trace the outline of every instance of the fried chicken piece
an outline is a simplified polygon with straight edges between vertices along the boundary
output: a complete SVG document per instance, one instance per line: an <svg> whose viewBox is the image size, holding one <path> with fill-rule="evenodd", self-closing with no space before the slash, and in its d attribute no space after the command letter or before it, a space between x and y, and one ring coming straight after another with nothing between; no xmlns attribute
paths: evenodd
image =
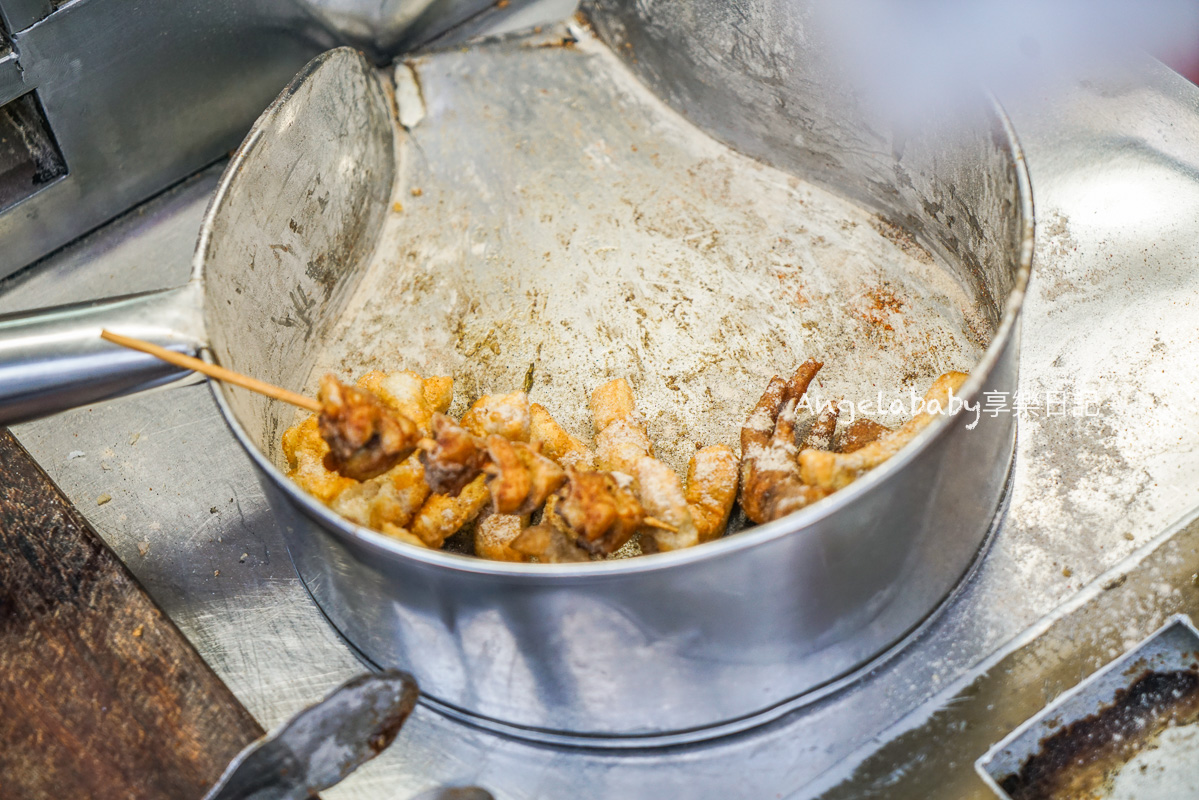
<svg viewBox="0 0 1199 800"><path fill-rule="evenodd" d="M635 401L630 387L624 378L617 378L596 388L591 395L590 404L595 430L597 435L617 420L628 420L634 417L635 409Z"/></svg>
<svg viewBox="0 0 1199 800"><path fill-rule="evenodd" d="M636 464L642 457L653 454L653 448L644 428L635 417L635 406L631 390L624 378L619 378L597 387L591 397L591 408L596 435L596 453L598 466L603 469L619 471L632 476L636 470Z"/></svg>
<svg viewBox="0 0 1199 800"><path fill-rule="evenodd" d="M699 542L711 541L723 535L737 494L738 480L738 459L731 449L723 445L700 448L690 459L687 475L685 498L696 528Z"/></svg>
<svg viewBox="0 0 1199 800"><path fill-rule="evenodd" d="M355 480L366 480L382 474L412 454L420 437L416 424L405 415L388 408L368 391L341 383L334 375L328 374L321 379L318 397L322 405L317 424L321 436L330 447L324 458L325 468Z"/></svg>
<svg viewBox="0 0 1199 800"><path fill-rule="evenodd" d="M501 514L528 514L541 506L545 501L565 480L565 474L558 464L538 452L540 446L510 441L499 434L492 434L484 441L440 413L433 416L434 440L422 442L420 458L426 470L426 479L434 492L454 496L481 474L486 473L495 510Z"/></svg>
<svg viewBox="0 0 1199 800"><path fill-rule="evenodd" d="M566 474L558 464L538 452L538 447L521 442L513 442L494 434L487 438L487 451L491 461L484 469L492 479L488 485L492 496L495 512L502 514L528 514L541 507L549 496L565 482Z"/></svg>
<svg viewBox="0 0 1199 800"><path fill-rule="evenodd" d="M800 443L799 447L801 451L805 449L833 450L837 423L839 415L839 406L834 402L830 402L828 406L822 411Z"/></svg>
<svg viewBox="0 0 1199 800"><path fill-rule="evenodd" d="M461 419L461 425L473 434L484 438L493 434L501 436L512 441L528 442L530 438L530 409L527 396L524 392L515 392L507 395L486 395L477 400Z"/></svg>
<svg viewBox="0 0 1199 800"><path fill-rule="evenodd" d="M440 549L446 539L478 516L490 498L484 475L480 475L464 487L459 496L453 497L443 494L431 494L423 504L407 528L429 548Z"/></svg>
<svg viewBox="0 0 1199 800"><path fill-rule="evenodd" d="M482 473L488 457L486 443L441 413L434 413L431 422L434 439L423 442L419 457L425 469L425 479L434 493L456 495Z"/></svg>
<svg viewBox="0 0 1199 800"><path fill-rule="evenodd" d="M333 510L355 523L377 530L382 530L385 525L403 527L408 524L430 494L430 489L425 480L425 472L419 459L411 456L384 474L363 482L352 485L327 502Z"/></svg>
<svg viewBox="0 0 1199 800"><path fill-rule="evenodd" d="M544 563L569 563L591 561L588 552L577 544L572 536L551 524L543 522L520 532L510 543L510 548L526 556L533 557Z"/></svg>
<svg viewBox="0 0 1199 800"><path fill-rule="evenodd" d="M647 553L671 551L693 546L700 542L700 535L678 476L669 466L651 456L644 456L636 464L635 475L637 494L647 515L655 519L664 526L642 526L642 550Z"/></svg>
<svg viewBox="0 0 1199 800"><path fill-rule="evenodd" d="M528 524L530 517L514 514L501 514L485 510L477 521L474 533L474 551L476 556L493 560L511 562L528 562L531 556L511 548L511 544L522 532Z"/></svg>
<svg viewBox="0 0 1199 800"><path fill-rule="evenodd" d="M369 391L376 396L387 406L409 418L425 435L431 431L431 415L436 412L444 413L449 408L453 393L453 380L447 377L433 377L425 379L415 372L408 370L392 372L376 371L367 372L357 382L358 387Z"/></svg>
<svg viewBox="0 0 1199 800"><path fill-rule="evenodd" d="M831 449L841 453L852 453L891 432L891 429L863 416L843 428L836 438L836 446Z"/></svg>
<svg viewBox="0 0 1199 800"><path fill-rule="evenodd" d="M895 431L887 434L851 453L832 453L814 450L801 451L799 459L801 476L804 482L818 488L833 491L847 486L867 471L876 467L894 455L940 414L924 410ZM924 397L923 406L926 410L934 405L942 413L947 412L949 395L963 385L969 375L959 372L949 372L937 378Z"/></svg>
<svg viewBox="0 0 1199 800"><path fill-rule="evenodd" d="M567 467L568 479L551 509L547 509L546 518L558 517L576 537L577 545L592 553L608 554L620 548L641 527L645 517L645 511L638 499L628 488L622 487L612 473L578 469ZM513 544L521 553L529 551Z"/></svg>
<svg viewBox="0 0 1199 800"><path fill-rule="evenodd" d="M311 415L301 423L287 429L282 436L282 448L289 467L288 477L304 490L326 504L349 488L357 485L357 481L342 476L325 468L324 458L329 452L329 446L321 436L316 415Z"/></svg>
<svg viewBox="0 0 1199 800"><path fill-rule="evenodd" d="M402 527L389 523L384 523L379 531L388 536L418 547L429 549L427 545L419 538L406 529Z"/></svg>
<svg viewBox="0 0 1199 800"><path fill-rule="evenodd" d="M643 428L637 423L624 419L619 419L612 422L600 431L596 438L596 461L598 466L603 469L621 472L634 477L639 463L644 458L653 456L652 444Z"/></svg>
<svg viewBox="0 0 1199 800"><path fill-rule="evenodd" d="M491 479L488 484L493 500L493 507L497 512L506 514L515 512L524 504L532 489L531 475L522 462L513 444L501 436L493 435L487 438L487 451L489 458L486 471Z"/></svg>
<svg viewBox="0 0 1199 800"><path fill-rule="evenodd" d="M447 413L453 399L453 379L449 377L435 376L422 380L422 396L426 406L431 413Z"/></svg>
<svg viewBox="0 0 1199 800"><path fill-rule="evenodd" d="M790 380L785 382L777 376L773 377L758 403L747 419L741 431L742 456L741 469L741 505L750 521L760 524L783 517L820 499L831 492L803 484L796 458L798 451L795 431L796 409L822 364L810 358L799 367Z"/></svg>
<svg viewBox="0 0 1199 800"><path fill-rule="evenodd" d="M541 445L543 454L564 466L576 466L582 468L594 468L595 454L582 441L571 435L557 423L545 408L539 404L534 403L529 406L530 420L530 442Z"/></svg>
<svg viewBox="0 0 1199 800"><path fill-rule="evenodd" d="M601 385L592 393L591 408L596 432L597 463L603 468L630 475L635 480L637 496L648 514L671 528L643 527L642 548L645 552L676 550L699 543L699 533L689 507L678 475L664 463L653 457L652 445L643 426L637 418L634 399L630 387L622 377Z"/></svg>

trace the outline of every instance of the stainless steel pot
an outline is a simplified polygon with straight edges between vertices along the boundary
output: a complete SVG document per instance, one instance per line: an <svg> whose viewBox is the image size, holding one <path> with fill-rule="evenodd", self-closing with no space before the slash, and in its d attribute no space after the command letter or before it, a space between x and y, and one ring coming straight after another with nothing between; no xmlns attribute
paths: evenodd
<svg viewBox="0 0 1199 800"><path fill-rule="evenodd" d="M202 228L192 283L172 291L0 320L0 421L13 422L179 378L171 368L97 340L101 325L187 350L286 387L312 389L314 373L330 366L452 369L463 394L518 385L527 358L549 358L604 327L607 350L573 355L568 373L540 375L535 390L568 410L601 377L627 372L650 397L679 389L681 416L700 429L729 409L748 409L767 377L829 347L857 372L839 380L903 383L915 342L941 328L984 328L989 341L962 392L967 401L1016 388L1019 316L1032 253L1032 199L1018 144L1002 110L988 101L955 120L896 137L853 106L824 61L804 4L761 1L738 26L721 22L733 10L714 0L690 4L602 0L587 10L606 47L585 27L417 58L397 68L400 90L351 50L332 51L315 60L264 114L228 167ZM279 434L295 419L292 410L233 387L217 386L213 393L232 430L257 464L301 577L330 620L369 662L411 670L432 704L451 714L527 737L605 746L633 746L708 737L768 720L886 653L935 612L978 555L1001 501L1015 442L1014 416L986 417L970 430L959 416L940 419L895 458L830 498L787 518L686 551L582 565L518 565L422 550L352 525L292 485L279 468ZM970 296L975 321L914 305L888 339L845 343L836 293L811 313L827 315L828 337L757 292L751 276L775 249L772 192L807 192L790 175L800 175L849 199L897 245L921 255L917 285L935 273ZM699 285L716 280L733 307L761 310L761 325L655 317L660 280L627 281L599 321L579 310L605 276L644 277L662 265L640 253L612 260L595 221L624 203L632 217L611 216L611 229L640 242L631 221L663 196L695 220L726 219L728 229L699 248L687 226L654 225L645 242L683 242L667 267ZM683 376L661 374L661 365L710 348L711 367ZM569 303L518 306L541 287L565 294ZM695 388L720 388L727 397L704 407ZM653 321L640 327L615 324L625 309ZM737 239L741 216L769 223ZM565 248L545 266L551 240Z"/></svg>

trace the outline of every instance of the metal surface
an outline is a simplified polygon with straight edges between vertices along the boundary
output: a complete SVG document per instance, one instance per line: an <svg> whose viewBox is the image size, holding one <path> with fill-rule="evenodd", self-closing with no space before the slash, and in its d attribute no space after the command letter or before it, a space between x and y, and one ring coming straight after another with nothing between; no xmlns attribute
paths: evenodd
<svg viewBox="0 0 1199 800"><path fill-rule="evenodd" d="M217 783L205 796L205 800L304 800L337 783L383 751L394 739L416 705L419 690L410 676L398 671L359 676L340 686L319 703L300 712L282 727L246 748L233 761Z"/></svg>
<svg viewBox="0 0 1199 800"><path fill-rule="evenodd" d="M68 174L0 215L0 276L7 275L231 151L267 103L308 60L338 40L290 0L194 0L146 5L135 0L75 0L52 11L44 3L6 0L0 4L10 25L15 70L0 69L0 103L35 89L67 165Z"/></svg>
<svg viewBox="0 0 1199 800"><path fill-rule="evenodd" d="M32 319L23 315L0 316L0 423L11 423L35 418L82 405L166 384L185 376L186 372L160 361L115 351L99 338L100 329L110 326L181 352L193 352L205 339L199 313L199 286L187 285L182 288L58 308Z"/></svg>
<svg viewBox="0 0 1199 800"><path fill-rule="evenodd" d="M238 174L247 160L276 164L286 177L268 193L273 214L261 214L265 195L253 185L229 199L219 191L208 224L245 231L268 240L259 250L239 248L234 234L216 245L202 235L196 269L183 287L53 309L32 315L9 315L0 319L0 422L10 423L160 385L187 374L150 356L113 347L97 338L105 326L189 354L210 343L226 349L225 363L277 383L293 383L309 369L314 356L303 357L303 346L314 334L320 339L335 320L339 299L353 288L380 224L394 173L388 99L360 55L343 48L318 57L263 115L230 163L230 174ZM271 370L255 363L256 371L237 366L247 337L277 353L297 354L292 360L276 360ZM309 108L322 125L293 125L292 109ZM289 242L306 236L320 243L300 256ZM261 275L253 292L242 294L241 274ZM291 299L294 317L277 314L286 297ZM269 267L255 271L259 259Z"/></svg>
<svg viewBox="0 0 1199 800"><path fill-rule="evenodd" d="M497 0L301 0L300 4L327 27L338 32L345 44L361 49L377 62L386 63L393 57L429 40L451 28L495 7Z"/></svg>
<svg viewBox="0 0 1199 800"><path fill-rule="evenodd" d="M1181 615L1141 644L1061 696L1002 740L977 762L977 771L991 789L1005 800L1011 799L1001 786L1041 751L1054 736L1074 742L1072 758L1062 758L1062 748L1047 756L1055 762L1050 768L1068 774L1072 768L1113 777L1126 771L1132 753L1154 749L1159 735L1180 709L1175 705L1186 706L1179 723L1191 722L1196 705L1194 690L1183 693L1180 686L1163 688L1161 692L1130 697L1121 695L1151 672L1160 675L1191 675L1190 685L1199 682L1199 636L1189 618ZM1194 777L1184 771L1173 787L1177 798L1199 794L1199 784L1186 782ZM1072 731L1071 727L1106 713L1110 721L1103 725L1093 723ZM1108 795L1103 786L1078 787L1099 799ZM1137 779L1130 774L1129 784Z"/></svg>
<svg viewBox="0 0 1199 800"><path fill-rule="evenodd" d="M1027 198L1019 195L1017 156L992 140L996 117L983 117L983 128L909 141L901 170L912 169L912 202L969 202L978 230L958 232L971 260L911 259L872 227L883 223L797 182L714 147L644 92L604 47L580 30L570 47L511 41L411 61L428 114L400 142L404 177L394 197L404 207L333 340L324 340L318 368L412 367L455 375L463 404L478 392L516 385L532 359L543 377L533 392L576 428L589 388L618 373L629 376L652 414L664 457L674 461L694 438L728 440L772 372L812 349L843 368L829 391L849 391L854 380L898 388L974 362L967 319L997 330L966 397L1014 388L1014 322L1025 277ZM495 564L416 548L350 526L287 482L267 481L301 575L333 622L373 663L413 669L427 694L448 708L522 736L616 747L700 738L759 723L788 701L858 666L903 637L947 595L978 551L1005 482L1014 433L1010 416L969 431L943 424L905 455L806 514L692 551L603 565L563 566ZM782 260L804 258L806 224L814 241L824 232L857 227L868 246L839 246L870 254L859 266L830 240L828 268L815 259L803 266L810 293L829 292L806 313L769 295L787 265L764 261L773 248ZM269 476L292 411L242 393L221 391L244 442ZM869 292L872 280L902 295L910 309L876 345L836 297ZM280 369L277 349L246 337L234 346L218 341L214 351L256 375ZM232 233L262 251L272 236L231 213L236 229L212 223L208 240L238 260L241 251L222 242ZM689 251L672 225L681 213L700 231L715 224L720 240ZM256 275L240 274L236 287L277 304ZM257 162L262 197L287 166ZM231 317L260 333L263 314L235 306ZM293 245L300 260L326 244L310 234ZM534 322L505 325L532 293ZM573 123L552 131L565 96L573 99ZM521 214L494 200L510 190L521 196ZM570 202L582 209L631 207L620 214L573 213ZM644 216L642 241L620 227ZM930 216L924 224L950 237L952 225ZM683 292L692 302L658 323ZM742 588L755 583L775 588L756 598ZM639 318L655 320L661 335L648 335ZM771 213L791 197L794 217ZM588 149L606 157L573 166ZM704 199L705 180L727 188ZM624 253L604 254L608 241L620 241ZM790 249L774 244L788 235L801 239ZM876 156L895 162L890 142ZM687 420L721 422L718 432ZM937 183L938 168L955 183Z"/></svg>
<svg viewBox="0 0 1199 800"><path fill-rule="evenodd" d="M67 174L13 208L0 209L0 277L15 271L228 153L237 145L262 109L306 62L328 48L346 43L366 50L381 64L403 50L451 31L460 24L501 26L529 20L520 1L496 10L494 0L188 0L148 4L132 0L77 0L67 3L44 0L2 0L0 14L7 36L0 34L0 106L35 89L66 161Z"/></svg>
<svg viewBox="0 0 1199 800"><path fill-rule="evenodd" d="M1018 149L1000 113L984 105L967 121L933 126L899 145L888 138L868 140L854 109L814 108L814 124L855 157L843 167L882 218L717 146L642 89L606 46L578 28L567 42L517 39L413 61L427 119L397 138L404 177L391 200L392 136L386 98L359 56L337 50L310 65L262 118L230 165L201 233L193 281L202 282L212 353L221 364L285 386L309 385L314 367L350 350L357 361L450 370L469 394L522 373L536 351L550 408L583 407L588 389L614 374L629 375L649 409L678 419L661 449L665 458L697 437L730 440L768 375L815 351L844 370L829 387L846 393L866 383L897 392L953 367L974 370L962 398L1015 388L1017 320L1031 253L1031 204ZM376 665L408 667L443 707L530 738L625 747L699 739L755 725L785 712L789 702L867 662L913 630L947 596L979 551L1004 488L1013 445L1014 418L939 419L902 454L828 500L790 518L694 550L606 564L513 566L423 550L351 525L286 481L272 462L292 410L242 390L222 387L218 398L237 434L262 468L300 572L330 618ZM358 266L376 245L382 210L421 195L415 178L439 204L435 217L392 216L408 251L398 263L387 238L366 278ZM528 179L526 228L513 222L488 252L486 239L511 211L489 199ZM795 63L806 77L776 90L799 105L829 89L817 63ZM904 311L881 323L854 310L872 292L885 291ZM591 247L619 235L627 217L645 229L624 254ZM443 285L414 300L408 278L440 263ZM529 293L544 293L533 325L503 325ZM582 209L631 205L623 215L599 215L582 231L570 203ZM797 300L774 292L786 272L803 272ZM572 98L575 123L553 133L562 98ZM571 241L556 261L536 234ZM553 175L588 150L604 154L557 178ZM894 225L911 219L933 254ZM753 63L736 74L747 87L758 86ZM474 175L474 190L456 198L450 189ZM490 338L489 352L510 359L470 357ZM507 153L524 148L548 168ZM577 182L597 187L590 194L566 193ZM724 425L717 433L693 421L701 418ZM695 240L687 225L717 241ZM469 73L473 88L454 90ZM396 317L400 302L417 310ZM638 315L660 331L650 336Z"/></svg>
<svg viewBox="0 0 1199 800"><path fill-rule="evenodd" d="M1199 186L1191 165L1199 163L1199 91L1159 65L1145 64L1114 81L1089 80L1041 107L1013 107L1045 224L1029 293L1020 387L1029 396L1067 389L1101 400L1098 417L1023 412L1010 506L986 556L969 582L897 657L877 662L774 724L733 737L687 747L633 752L604 752L533 746L495 736L418 707L394 747L324 795L331 800L370 800L408 796L442 785L478 783L503 800L552 797L697 798L816 796L843 782L848 797L995 799L974 773L973 761L1063 690L1128 649L1199 598L1190 581L1199 561L1193 529L1165 529L1199 501L1199 428L1190 423L1199 347L1194 335L1199 279L1194 243ZM278 524L261 491L253 466L227 429L205 386L188 387L114 401L21 426L17 434L254 714L271 728L362 670L307 595L289 563ZM173 286L187 280L195 236L218 176L210 171L34 269L0 285L0 308L13 310ZM1119 600L1086 617L1069 619L1020 672L993 668L1006 654L1042 639L1049 625L1033 623L1062 603L1073 609L1097 596ZM1059 645L1076 639L1090 667L1065 662ZM1121 561L1136 550L1131 575L1119 587ZM991 677L990 691L971 688L979 677ZM1061 662L1061 674L1047 678L1046 669ZM858 769L877 752L875 770ZM1160 550L1165 561L1142 558Z"/></svg>

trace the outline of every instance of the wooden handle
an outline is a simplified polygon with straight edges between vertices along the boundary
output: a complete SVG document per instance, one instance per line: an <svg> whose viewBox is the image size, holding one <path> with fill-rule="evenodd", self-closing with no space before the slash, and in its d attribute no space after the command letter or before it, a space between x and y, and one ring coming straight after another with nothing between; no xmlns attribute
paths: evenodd
<svg viewBox="0 0 1199 800"><path fill-rule="evenodd" d="M264 731L39 466L8 432L0 427L0 582L3 586L0 641L0 793L6 798L88 798L92 800L127 800L131 798L199 798L219 778L231 759Z"/></svg>
<svg viewBox="0 0 1199 800"><path fill-rule="evenodd" d="M100 334L103 339L125 347L147 353L177 366L199 372L211 378L236 385L275 399L318 413L323 409L317 400L215 365L208 363L196 358L178 353L146 341L113 333L103 329Z"/></svg>

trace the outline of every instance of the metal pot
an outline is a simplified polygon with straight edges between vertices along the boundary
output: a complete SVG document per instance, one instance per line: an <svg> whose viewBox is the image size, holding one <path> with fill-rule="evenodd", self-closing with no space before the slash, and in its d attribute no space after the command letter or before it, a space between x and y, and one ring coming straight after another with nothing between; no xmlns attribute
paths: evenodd
<svg viewBox="0 0 1199 800"><path fill-rule="evenodd" d="M967 401L1016 388L1019 313L1032 253L1032 204L1016 136L997 104L981 101L973 116L897 138L848 104L822 59L803 4L765 3L738 27L720 22L731 10L715 0L689 4L603 0L587 12L607 47L585 27L421 57L397 68L400 91L352 50L330 51L309 65L260 119L228 167L202 227L193 281L180 289L0 320L0 422L24 419L177 379L174 369L96 339L101 325L186 350L286 387L312 389L314 373L330 365L406 367L405 354L433 352L418 368L451 367L464 392L521 385L518 368L538 345L561 347L563 322L587 338L577 307L542 305L536 322L516 322L512 302L534 284L585 294L596 276L652 269L633 257L603 268L604 245L545 268L539 240L583 225L657 180L652 189L703 209L743 207L675 166L729 163L764 186L799 191L789 173L835 189L968 294L990 338L962 393ZM294 419L292 410L233 387L213 386L222 414L258 466L300 576L331 621L368 662L414 672L430 703L473 722L531 738L624 747L708 737L768 720L876 659L918 628L958 584L981 549L1001 501L1014 449L1015 416L986 417L970 430L959 416L939 419L897 456L834 496L784 519L689 550L627 560L565 565L507 564L415 548L349 523L293 485L279 468L279 435ZM808 355L798 327L780 347L767 325L733 330L714 320L684 328L689 347L740 352L677 384L723 386L729 397L712 407L749 409L765 382L748 378L789 369ZM614 326L608 351L578 359L569 375L543 375L538 389L568 405L601 377L627 370L647 393L663 392L657 362L625 364L620 349L674 324L669 319L637 330ZM902 382L908 338L868 346L821 339L870 380ZM452 238L452 262L399 291L390 316L366 313L381 297L378 263L433 262ZM731 276L731 292L754 270L718 242L679 261L697 283ZM930 306L905 317L913 334L967 324ZM467 311L436 306L439 285L450 294L491 286ZM559 158L574 136L600 143L584 165ZM647 284L617 304L655 316L654 288ZM677 341L661 339L647 352L678 354ZM593 171L613 169L629 181L604 184ZM653 242L684 239L675 229L655 229ZM687 407L697 429L707 412ZM552 112L560 126L539 128Z"/></svg>

